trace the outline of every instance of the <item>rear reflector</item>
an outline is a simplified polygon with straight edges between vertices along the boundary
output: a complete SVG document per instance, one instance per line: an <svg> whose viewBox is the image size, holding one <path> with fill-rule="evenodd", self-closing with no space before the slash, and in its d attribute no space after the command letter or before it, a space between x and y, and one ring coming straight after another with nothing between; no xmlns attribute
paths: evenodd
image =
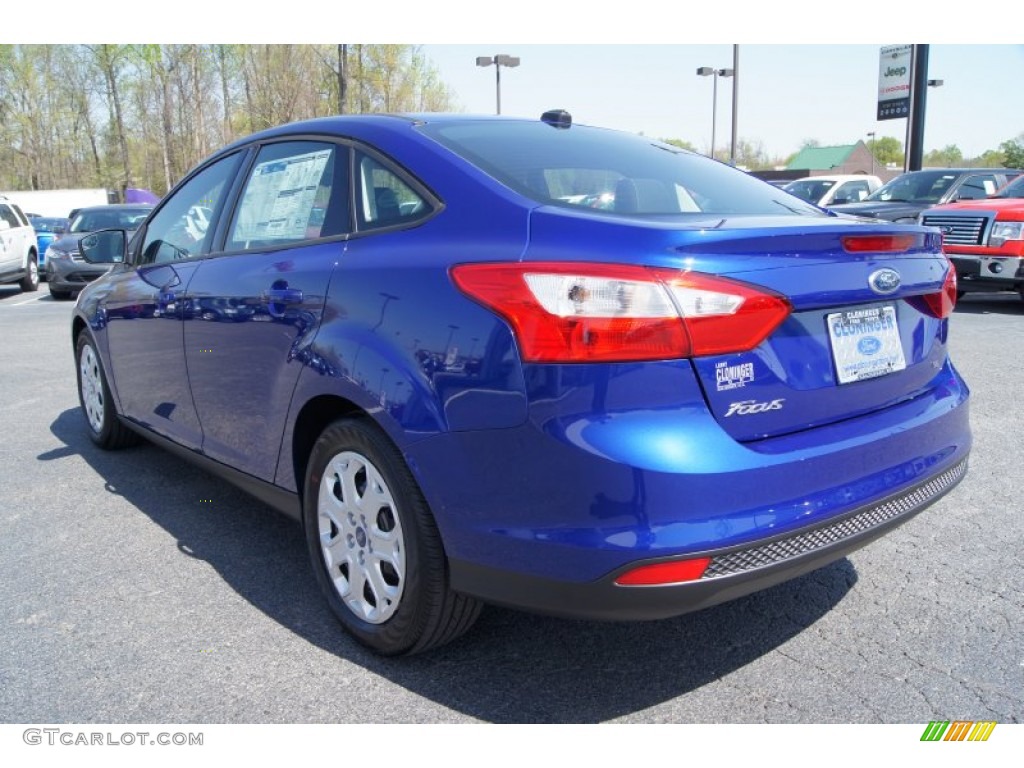
<svg viewBox="0 0 1024 768"><path fill-rule="evenodd" d="M790 314L789 302L777 294L729 279L678 270L605 263L534 262L530 263L495 263L458 265L452 269L452 279L460 290L505 318L512 325L524 362L622 362L667 359L745 351L756 347Z"/></svg>
<svg viewBox="0 0 1024 768"><path fill-rule="evenodd" d="M702 576L711 561L710 557L687 560L665 562L641 566L626 572L614 580L615 584L623 586L649 586L673 584L697 580Z"/></svg>

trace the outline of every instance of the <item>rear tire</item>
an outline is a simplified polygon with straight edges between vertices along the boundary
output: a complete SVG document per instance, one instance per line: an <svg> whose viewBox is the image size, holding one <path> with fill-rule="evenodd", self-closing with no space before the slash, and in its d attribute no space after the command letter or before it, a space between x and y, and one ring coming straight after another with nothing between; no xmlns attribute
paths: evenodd
<svg viewBox="0 0 1024 768"><path fill-rule="evenodd" d="M37 260L35 254L30 254L28 261L28 273L24 276L18 284L23 292L33 292L37 290L39 286L39 274Z"/></svg>
<svg viewBox="0 0 1024 768"><path fill-rule="evenodd" d="M76 363L79 399L86 421L89 435L93 442L103 449L115 450L136 444L141 440L136 434L121 424L118 418L98 353L93 341L87 332L83 331L79 334L76 345Z"/></svg>
<svg viewBox="0 0 1024 768"><path fill-rule="evenodd" d="M325 429L312 450L304 483L303 514L307 543L317 581L335 616L355 639L378 653L389 656L418 653L445 644L470 629L483 607L478 600L450 591L447 561L437 526L417 484L397 449L375 425L363 418L347 418L335 422Z"/></svg>

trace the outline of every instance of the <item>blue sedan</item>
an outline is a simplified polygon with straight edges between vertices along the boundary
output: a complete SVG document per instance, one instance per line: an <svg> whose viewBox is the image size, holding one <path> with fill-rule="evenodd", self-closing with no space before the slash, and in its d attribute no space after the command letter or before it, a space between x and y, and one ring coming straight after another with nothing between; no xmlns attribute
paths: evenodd
<svg viewBox="0 0 1024 768"><path fill-rule="evenodd" d="M435 115L330 117L277 127L234 143L203 162L163 200L134 236L112 229L83 238L83 257L115 266L82 291L71 322L80 399L89 436L104 449L125 447L142 436L212 471L302 522L317 581L332 612L356 639L383 655L418 653L460 636L489 602L562 616L607 619L654 619L682 614L762 589L823 566L890 531L949 492L965 475L971 443L967 388L946 353L957 282L935 229L835 217L724 164L647 138L575 124L566 112L552 111L538 120Z"/></svg>

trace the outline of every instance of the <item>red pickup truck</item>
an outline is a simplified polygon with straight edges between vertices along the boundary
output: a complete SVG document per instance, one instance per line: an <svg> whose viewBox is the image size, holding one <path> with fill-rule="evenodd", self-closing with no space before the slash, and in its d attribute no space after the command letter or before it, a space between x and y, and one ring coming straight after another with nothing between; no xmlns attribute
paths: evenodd
<svg viewBox="0 0 1024 768"><path fill-rule="evenodd" d="M919 223L937 228L943 233L944 251L957 270L958 288L961 294L968 291L994 291L1015 290L1024 298L1024 176L1018 176L1014 181L986 199L965 201L929 208L920 214Z"/></svg>

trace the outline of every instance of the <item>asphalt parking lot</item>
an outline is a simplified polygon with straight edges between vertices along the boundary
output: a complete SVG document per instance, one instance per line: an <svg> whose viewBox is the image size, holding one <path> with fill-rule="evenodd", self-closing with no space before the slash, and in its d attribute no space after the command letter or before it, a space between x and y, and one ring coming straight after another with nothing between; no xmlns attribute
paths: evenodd
<svg viewBox="0 0 1024 768"><path fill-rule="evenodd" d="M1024 302L1015 296L967 296L952 318L950 342L955 361L971 387L974 445L969 476L949 496L893 533L829 567L768 591L678 619L638 625L557 620L489 607L470 634L430 655L393 661L375 658L344 635L319 597L299 527L224 483L152 446L105 454L89 442L78 408L68 322L73 303L52 301L44 287L35 295L0 286L0 430L0 648L0 723L243 723L272 722L373 723L415 722L924 723L934 720L1024 721L1024 573L1019 556L1024 535L1021 387L1024 383Z"/></svg>

